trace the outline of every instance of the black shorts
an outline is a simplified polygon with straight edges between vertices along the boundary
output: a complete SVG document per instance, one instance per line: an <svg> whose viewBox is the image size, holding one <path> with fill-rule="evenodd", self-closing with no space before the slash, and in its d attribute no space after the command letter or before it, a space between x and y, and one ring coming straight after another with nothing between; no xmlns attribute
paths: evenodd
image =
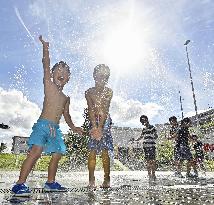
<svg viewBox="0 0 214 205"><path fill-rule="evenodd" d="M174 150L174 156L176 161L179 160L187 160L189 161L193 159L192 154L190 150L190 147L185 145L179 145L181 146L176 146Z"/></svg>
<svg viewBox="0 0 214 205"><path fill-rule="evenodd" d="M203 162L204 160L204 155L203 154L201 155L195 155L194 158L196 162Z"/></svg>
<svg viewBox="0 0 214 205"><path fill-rule="evenodd" d="M146 147L142 148L144 149L144 155L146 160L155 160L156 158L156 148L154 147Z"/></svg>

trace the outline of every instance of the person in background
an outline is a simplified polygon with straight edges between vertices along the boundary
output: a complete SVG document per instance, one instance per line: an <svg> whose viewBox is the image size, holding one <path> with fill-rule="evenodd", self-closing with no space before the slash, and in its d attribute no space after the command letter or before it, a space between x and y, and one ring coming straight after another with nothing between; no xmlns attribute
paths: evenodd
<svg viewBox="0 0 214 205"><path fill-rule="evenodd" d="M174 148L174 158L175 168L176 170L174 174L176 177L183 178L183 174L182 176L181 171L182 161L177 159L176 154L178 153L179 145L177 142L177 134L179 129L179 125L177 121L177 118L175 116L171 116L169 119L170 126L171 126L170 128L168 140L173 140Z"/></svg>
<svg viewBox="0 0 214 205"><path fill-rule="evenodd" d="M201 168L204 172L204 173L206 172L206 168L204 164L204 157L203 144L199 139L197 135L192 135L192 140L193 144L194 156L193 154L194 158L195 168L194 172L197 177L198 175L197 167L198 169Z"/></svg>
<svg viewBox="0 0 214 205"><path fill-rule="evenodd" d="M191 125L191 120L188 118L184 118L181 122L180 128L178 130L176 136L176 147L175 160L177 161L184 162L182 161L187 160L186 169L187 169L186 176L188 178L193 178L197 176L191 174L190 172L192 166L194 170L196 170L195 163L194 163L192 154L190 150L189 141L192 138L189 132L189 128ZM181 171L180 169L179 172Z"/></svg>
<svg viewBox="0 0 214 205"><path fill-rule="evenodd" d="M142 142L145 158L145 159L147 162L147 168L149 179L149 181L154 182L156 179L155 171L156 169L156 141L158 137L156 128L152 125L150 124L147 116L146 115L142 115L140 118L140 120L141 124L145 127L142 130L141 136L135 141L139 142L143 141Z"/></svg>

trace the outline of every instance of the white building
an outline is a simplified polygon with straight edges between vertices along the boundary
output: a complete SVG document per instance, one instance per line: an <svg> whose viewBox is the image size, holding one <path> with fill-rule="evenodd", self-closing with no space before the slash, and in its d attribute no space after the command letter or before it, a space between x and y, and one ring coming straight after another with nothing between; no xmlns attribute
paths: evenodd
<svg viewBox="0 0 214 205"><path fill-rule="evenodd" d="M13 140L11 152L15 154L26 153L28 149L27 142L27 141L29 138L30 137L15 136L12 138Z"/></svg>
<svg viewBox="0 0 214 205"><path fill-rule="evenodd" d="M112 134L114 146L115 145L119 147L127 147L129 145L132 138L136 139L140 137L142 130L143 129L137 128L121 127L112 126L111 132Z"/></svg>

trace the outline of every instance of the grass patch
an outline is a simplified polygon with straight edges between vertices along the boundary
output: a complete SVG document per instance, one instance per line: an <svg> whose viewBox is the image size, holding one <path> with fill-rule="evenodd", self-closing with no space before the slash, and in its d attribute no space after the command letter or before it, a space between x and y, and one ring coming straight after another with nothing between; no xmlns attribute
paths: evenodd
<svg viewBox="0 0 214 205"><path fill-rule="evenodd" d="M26 155L22 154L17 155L8 153L3 153L1 154L0 155L0 170L12 171L15 170L17 171L21 169L22 164L26 157ZM47 171L51 156L42 156L37 162L34 168L35 171ZM114 160L114 165L110 168L115 171L123 171L128 170L128 168L122 164L119 160ZM101 157L97 156L96 170L102 170L103 168L102 161ZM59 163L59 168L62 168L65 163L68 159L66 156L63 156ZM87 170L87 165L82 165L86 168L84 169Z"/></svg>
<svg viewBox="0 0 214 205"><path fill-rule="evenodd" d="M21 154L17 155L8 153L3 153L1 154L0 155L0 170L20 170L23 162L25 160L26 156L27 155ZM50 161L51 157L52 156L42 156L37 162L34 168L35 171L45 171L48 169L48 165ZM66 157L62 157L62 158L59 163L59 167L66 159Z"/></svg>
<svg viewBox="0 0 214 205"><path fill-rule="evenodd" d="M21 169L21 166L26 157L26 155L22 154L17 155L8 153L3 153L1 154L0 155L0 170L11 171L15 170L17 171ZM42 156L37 162L34 168L35 171L47 171L51 156ZM129 170L126 166L122 164L119 160L115 159L112 167L111 168L112 171L125 171ZM207 171L214 171L214 160L205 160L205 166L206 164ZM168 164L160 164L159 169L161 171L163 171L174 170L172 165ZM103 170L102 160L100 156L97 156L96 165L96 170ZM64 170L62 167L63 167L68 159L66 156L63 156L59 163L59 169ZM82 165L86 171L87 171L87 165ZM185 164L184 167L185 169ZM71 169L74 170L76 169Z"/></svg>

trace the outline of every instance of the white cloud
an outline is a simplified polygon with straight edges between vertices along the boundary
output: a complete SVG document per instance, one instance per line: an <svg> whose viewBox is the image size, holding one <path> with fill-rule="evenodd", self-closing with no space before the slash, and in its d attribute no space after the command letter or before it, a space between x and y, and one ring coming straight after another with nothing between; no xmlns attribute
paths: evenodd
<svg viewBox="0 0 214 205"><path fill-rule="evenodd" d="M0 129L0 141L3 142L7 143L9 147L11 147L12 139L12 137L16 135L21 136L29 136L33 124L37 119L40 115L41 111L38 106L34 103L29 101L23 94L21 91L13 90L5 90L1 88L0 89L0 123L8 124L11 128L7 130Z"/></svg>
<svg viewBox="0 0 214 205"><path fill-rule="evenodd" d="M128 100L118 96L114 96L111 104L110 111L113 121L114 124L118 126L133 127L139 127L140 125L139 121L139 117L143 114L148 116L149 120L151 121L160 114L158 113L163 110L163 107L155 103L146 103L144 104L137 100L130 99Z"/></svg>
<svg viewBox="0 0 214 205"><path fill-rule="evenodd" d="M147 103L143 104L143 103L137 100L130 99L128 100L120 96L119 96L114 95L110 107L110 112L114 125L123 127L137 127L141 126L139 122L139 117L143 114L147 115L149 117L150 121L153 121L156 117L160 116L160 113L163 109L163 107L155 103ZM76 126L80 126L82 125L84 121L83 114L84 108L88 107L87 106L86 101L84 98L80 100L74 97L76 96L72 96L71 98L70 111L71 117ZM64 120L63 118L60 124L60 126L63 132L66 133L69 129Z"/></svg>

